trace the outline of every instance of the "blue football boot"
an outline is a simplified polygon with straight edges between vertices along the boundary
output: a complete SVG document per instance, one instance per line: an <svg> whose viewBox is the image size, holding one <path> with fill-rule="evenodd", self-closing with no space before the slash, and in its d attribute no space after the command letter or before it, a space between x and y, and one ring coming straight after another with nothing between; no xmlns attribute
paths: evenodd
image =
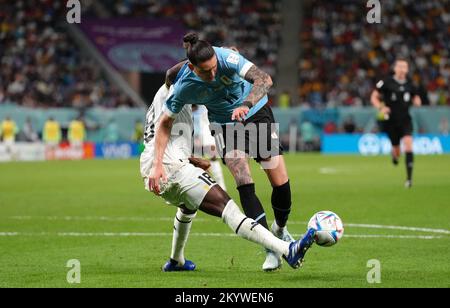
<svg viewBox="0 0 450 308"><path fill-rule="evenodd" d="M165 272L176 272L189 271L193 271L196 269L196 265L192 261L186 260L185 259L185 264L182 266L179 265L178 262L172 259L171 259L163 266L162 271Z"/></svg>
<svg viewBox="0 0 450 308"><path fill-rule="evenodd" d="M310 247L311 247L315 240L316 230L311 228L307 232L301 239L290 244L289 252L289 256L283 256L287 262L292 268L297 269L303 265L304 259L306 253Z"/></svg>

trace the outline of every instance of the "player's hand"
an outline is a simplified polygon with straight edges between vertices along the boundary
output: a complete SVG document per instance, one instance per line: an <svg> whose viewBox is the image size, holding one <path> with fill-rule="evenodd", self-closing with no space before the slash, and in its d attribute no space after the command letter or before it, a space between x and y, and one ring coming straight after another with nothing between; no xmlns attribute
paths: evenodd
<svg viewBox="0 0 450 308"><path fill-rule="evenodd" d="M159 195L161 194L161 180L164 184L165 183L167 182L167 178L163 167L162 164L155 164L152 171L150 176L149 179L150 185L149 183L150 189L154 194Z"/></svg>
<svg viewBox="0 0 450 308"><path fill-rule="evenodd" d="M204 159L198 158L190 158L189 160L191 164L206 171L211 167L211 165L210 161Z"/></svg>
<svg viewBox="0 0 450 308"><path fill-rule="evenodd" d="M249 112L250 111L249 107L245 106L241 106L233 111L232 117L232 121L236 121L243 122L245 118Z"/></svg>
<svg viewBox="0 0 450 308"><path fill-rule="evenodd" d="M384 116L385 118L389 118L391 111L391 109L389 107L385 106L381 108L380 111Z"/></svg>

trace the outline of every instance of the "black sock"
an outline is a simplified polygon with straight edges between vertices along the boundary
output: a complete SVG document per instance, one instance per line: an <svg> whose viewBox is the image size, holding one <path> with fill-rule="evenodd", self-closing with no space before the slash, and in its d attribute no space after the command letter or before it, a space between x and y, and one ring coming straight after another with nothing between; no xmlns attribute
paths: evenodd
<svg viewBox="0 0 450 308"><path fill-rule="evenodd" d="M247 184L249 185L244 185L237 188L239 192L242 205L244 212L246 216L255 220L261 225L267 229L269 229L264 209L260 201L256 195L255 190L255 184Z"/></svg>
<svg viewBox="0 0 450 308"><path fill-rule="evenodd" d="M408 181L412 181L413 170L414 162L414 155L412 152L408 152L407 154L406 152L406 159L407 175Z"/></svg>
<svg viewBox="0 0 450 308"><path fill-rule="evenodd" d="M291 210L291 196L290 181L281 186L273 188L272 199L272 205L274 212L275 218L278 226L282 228L286 226Z"/></svg>

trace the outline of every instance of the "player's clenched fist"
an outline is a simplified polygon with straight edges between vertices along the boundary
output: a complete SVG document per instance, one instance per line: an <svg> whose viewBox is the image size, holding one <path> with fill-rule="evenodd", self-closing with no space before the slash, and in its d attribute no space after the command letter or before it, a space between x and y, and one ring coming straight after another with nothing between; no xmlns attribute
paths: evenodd
<svg viewBox="0 0 450 308"><path fill-rule="evenodd" d="M167 183L167 178L163 167L162 164L155 164L149 178L149 185L150 191L151 191L157 195L161 195L161 179L163 183Z"/></svg>

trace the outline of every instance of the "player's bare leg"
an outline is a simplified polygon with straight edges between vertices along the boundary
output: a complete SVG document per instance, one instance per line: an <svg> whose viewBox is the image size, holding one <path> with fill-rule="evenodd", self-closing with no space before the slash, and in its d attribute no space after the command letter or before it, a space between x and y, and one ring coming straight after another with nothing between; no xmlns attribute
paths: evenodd
<svg viewBox="0 0 450 308"><path fill-rule="evenodd" d="M401 150L400 145L395 145L397 146L393 146L392 151L392 161L394 165L398 165L401 154Z"/></svg>
<svg viewBox="0 0 450 308"><path fill-rule="evenodd" d="M413 142L413 137L409 135L403 138L403 142L405 150L406 159L407 179L405 186L407 188L411 188L412 186L412 179L414 163Z"/></svg>
<svg viewBox="0 0 450 308"><path fill-rule="evenodd" d="M236 150L225 156L225 161L237 184L243 209L245 214L259 223L267 229L269 229L266 216L264 209L255 192L255 185L252 178L248 161L248 156L244 153ZM266 259L262 267L264 271L273 271L279 269L282 265L281 255L277 254L270 250L266 250Z"/></svg>
<svg viewBox="0 0 450 308"><path fill-rule="evenodd" d="M234 178L240 195L240 200L245 214L250 217L269 230L264 209L255 191L255 185L251 173L247 155L241 151L235 150L225 155L225 162L227 166Z"/></svg>
<svg viewBox="0 0 450 308"><path fill-rule="evenodd" d="M243 238L260 245L285 257L286 261L294 268L298 268L301 264L305 253L313 243L315 234L313 230L309 230L301 240L290 243L283 241L276 237L269 231L254 220L244 215L240 210L237 204L217 185L211 188L200 206L200 210L206 213L220 218L238 235Z"/></svg>

